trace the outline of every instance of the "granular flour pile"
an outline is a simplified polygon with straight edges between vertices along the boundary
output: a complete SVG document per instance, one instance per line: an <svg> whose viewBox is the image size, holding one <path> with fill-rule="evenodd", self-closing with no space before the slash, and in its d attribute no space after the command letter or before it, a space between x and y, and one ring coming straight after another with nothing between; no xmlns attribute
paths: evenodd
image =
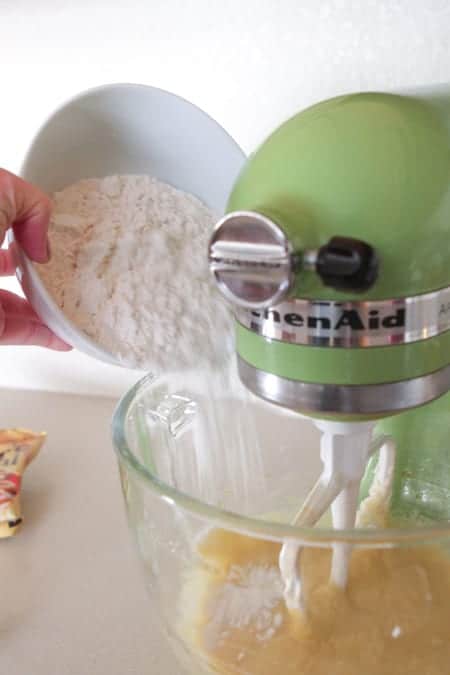
<svg viewBox="0 0 450 675"><path fill-rule="evenodd" d="M40 276L55 300L68 318L98 344L116 356L126 365L155 371L194 366L204 359L214 363L223 359L230 346L231 322L228 310L219 299L209 274L207 259L207 244L215 218L212 212L196 198L148 176L123 175L82 180L53 195L54 210L50 226L52 258L49 264L39 267Z"/></svg>

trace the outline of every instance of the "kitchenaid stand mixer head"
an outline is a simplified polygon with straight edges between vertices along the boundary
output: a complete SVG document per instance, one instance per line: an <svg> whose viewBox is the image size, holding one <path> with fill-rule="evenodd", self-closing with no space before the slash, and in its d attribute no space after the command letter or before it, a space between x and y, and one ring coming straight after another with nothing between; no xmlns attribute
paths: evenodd
<svg viewBox="0 0 450 675"><path fill-rule="evenodd" d="M314 418L322 432L321 455L325 470L295 520L298 525L312 525L331 504L335 527L348 528L355 525L359 486L369 455L381 446L379 475L383 474L391 489L395 452L389 438L371 440L375 420L432 402L450 389L450 190L450 101L439 91L419 91L412 95L358 94L325 101L293 117L274 132L249 159L231 193L227 214L216 226L209 246L210 267L221 293L233 306L236 319L238 367L241 380L252 392L266 400ZM293 571L297 565L299 547L285 544L279 561L286 584L286 599L292 606L301 602L301 589ZM337 585L345 585L349 551L341 543L334 556L332 576Z"/></svg>

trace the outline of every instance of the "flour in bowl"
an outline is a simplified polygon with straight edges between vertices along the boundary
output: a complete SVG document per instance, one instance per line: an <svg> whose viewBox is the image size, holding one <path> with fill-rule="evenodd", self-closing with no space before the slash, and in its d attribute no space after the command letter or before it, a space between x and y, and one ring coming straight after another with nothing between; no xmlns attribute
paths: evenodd
<svg viewBox="0 0 450 675"><path fill-rule="evenodd" d="M66 316L92 339L127 365L156 371L195 366L202 360L217 363L231 350L231 320L229 312L218 297L209 273L207 258L208 241L215 218L214 214L196 198L149 176L137 175L122 175L81 180L53 195L54 207L49 233L53 259L46 265L40 265L38 271L46 287Z"/></svg>

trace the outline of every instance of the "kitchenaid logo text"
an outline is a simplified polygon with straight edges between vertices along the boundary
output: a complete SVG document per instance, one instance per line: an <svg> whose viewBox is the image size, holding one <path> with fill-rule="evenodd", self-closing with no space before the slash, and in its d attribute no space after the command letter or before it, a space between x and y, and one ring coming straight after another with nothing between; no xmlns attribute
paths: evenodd
<svg viewBox="0 0 450 675"><path fill-rule="evenodd" d="M406 343L429 339L450 330L450 286L427 294L394 299L356 302L311 301L304 299L292 299L284 301L275 307L264 310L237 310L237 319L245 328L266 338L298 344L338 347L370 347Z"/></svg>
<svg viewBox="0 0 450 675"><path fill-rule="evenodd" d="M354 331L379 331L385 329L390 330L405 327L406 313L405 308L399 308L394 313L385 314L375 308L365 313L355 308L349 309L344 308L340 309L335 305L327 303L318 303L318 314L303 314L291 311L284 313L276 309L268 309L263 312L251 311L254 323L267 322L279 325L287 330L304 329L311 331L325 332Z"/></svg>

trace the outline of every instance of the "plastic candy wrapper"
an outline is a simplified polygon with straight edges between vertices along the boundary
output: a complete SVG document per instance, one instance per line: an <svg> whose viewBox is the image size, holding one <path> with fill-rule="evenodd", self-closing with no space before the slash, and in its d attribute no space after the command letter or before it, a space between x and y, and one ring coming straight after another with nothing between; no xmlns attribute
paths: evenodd
<svg viewBox="0 0 450 675"><path fill-rule="evenodd" d="M10 430L0 430L0 538L5 538L16 534L22 522L22 517L20 501L20 492L23 474L26 468L39 452L46 438L46 433L35 433L31 431L20 429L12 429Z"/></svg>

